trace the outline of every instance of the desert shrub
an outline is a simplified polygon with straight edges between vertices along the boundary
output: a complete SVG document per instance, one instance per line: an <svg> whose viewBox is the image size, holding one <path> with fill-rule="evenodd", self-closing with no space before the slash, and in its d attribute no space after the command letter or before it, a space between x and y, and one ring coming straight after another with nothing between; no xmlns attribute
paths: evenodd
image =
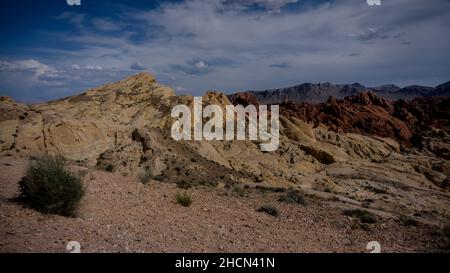
<svg viewBox="0 0 450 273"><path fill-rule="evenodd" d="M400 221L403 225L408 226L418 226L418 221L411 217L406 215L401 215L399 218Z"/></svg>
<svg viewBox="0 0 450 273"><path fill-rule="evenodd" d="M261 212L262 212L266 213L275 217L278 217L280 214L279 209L271 205L263 205L256 211Z"/></svg>
<svg viewBox="0 0 450 273"><path fill-rule="evenodd" d="M233 191L237 193L240 197L245 197L247 192L245 188L241 186L235 186L233 189Z"/></svg>
<svg viewBox="0 0 450 273"><path fill-rule="evenodd" d="M190 195L186 193L180 194L182 193L177 193L176 198L177 203L180 204L185 207L189 207L192 203L192 199Z"/></svg>
<svg viewBox="0 0 450 273"><path fill-rule="evenodd" d="M167 178L165 176L161 175L156 175L158 176L154 176L153 179L154 180L161 182L162 182Z"/></svg>
<svg viewBox="0 0 450 273"><path fill-rule="evenodd" d="M364 223L370 224L374 224L378 222L378 217L375 215L371 213L367 213L363 214L360 218L361 222Z"/></svg>
<svg viewBox="0 0 450 273"><path fill-rule="evenodd" d="M181 180L183 181L180 181L176 183L178 188L183 189L190 189L192 186L192 184L185 180Z"/></svg>
<svg viewBox="0 0 450 273"><path fill-rule="evenodd" d="M257 190L264 193L265 192L282 193L287 191L287 189L283 187L276 187L266 186L258 185L254 187Z"/></svg>
<svg viewBox="0 0 450 273"><path fill-rule="evenodd" d="M112 173L113 171L114 173L115 168L112 164L107 162L101 161L100 160L97 164L97 169Z"/></svg>
<svg viewBox="0 0 450 273"><path fill-rule="evenodd" d="M149 183L150 182L152 178L148 170L146 168L145 170L141 170L138 174L138 178L141 183L145 185Z"/></svg>
<svg viewBox="0 0 450 273"><path fill-rule="evenodd" d="M50 157L46 156L37 158L30 166L25 177L21 179L19 186L21 194L21 199L26 202L31 206L44 213L55 213L65 215L73 215L74 212L84 194L84 189L79 178L71 174L66 170L64 160L59 157Z"/></svg>
<svg viewBox="0 0 450 273"><path fill-rule="evenodd" d="M293 190L289 190L286 194L282 195L278 200L278 201L288 203L296 203L301 205L306 206L306 201L303 194L297 191Z"/></svg>
<svg viewBox="0 0 450 273"><path fill-rule="evenodd" d="M357 209L352 209L350 210L345 210L344 213L346 215L354 218L358 218L362 223L373 224L377 222L378 221L378 217L372 213L369 212L365 210Z"/></svg>

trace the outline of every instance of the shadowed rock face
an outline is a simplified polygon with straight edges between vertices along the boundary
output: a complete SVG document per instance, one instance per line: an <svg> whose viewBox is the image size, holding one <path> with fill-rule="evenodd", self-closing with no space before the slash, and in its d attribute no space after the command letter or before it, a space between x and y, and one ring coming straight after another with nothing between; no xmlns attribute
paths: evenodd
<svg viewBox="0 0 450 273"><path fill-rule="evenodd" d="M288 102L281 104L282 113L287 116L293 116L302 120L316 124L325 124L329 129L337 132L354 133L370 135L375 135L383 137L390 137L406 143L412 137L412 133L404 122L393 116L393 105L388 101L379 97L372 93L360 93L359 95L347 97L341 100L331 98L325 103L314 105L305 103L297 104Z"/></svg>
<svg viewBox="0 0 450 273"><path fill-rule="evenodd" d="M253 93L245 92L244 93L240 93L229 95L228 98L232 104L237 105L241 105L245 106L252 105L258 106L259 104L259 102L257 98Z"/></svg>
<svg viewBox="0 0 450 273"><path fill-rule="evenodd" d="M406 123L412 130L427 129L436 128L434 129L450 130L450 98L438 97L419 97L409 102L408 101L400 100L394 103L394 115Z"/></svg>

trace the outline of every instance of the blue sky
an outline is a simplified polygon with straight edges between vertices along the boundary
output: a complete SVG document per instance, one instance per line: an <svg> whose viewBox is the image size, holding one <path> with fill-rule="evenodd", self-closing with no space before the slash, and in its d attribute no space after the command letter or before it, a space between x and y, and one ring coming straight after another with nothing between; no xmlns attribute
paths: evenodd
<svg viewBox="0 0 450 273"><path fill-rule="evenodd" d="M65 0L17 0L3 2L0 11L0 94L11 96L17 100L32 103L63 97L144 71L152 72L159 82L172 86L179 94L201 95L207 90L215 90L227 93L245 90L254 90L285 87L305 82L361 83L371 86L392 83L402 86L413 84L436 85L450 80L450 0L382 0L382 6L368 6L365 0L314 1L310 0L191 0L187 1L115 0L81 0L81 6L68 6Z"/></svg>

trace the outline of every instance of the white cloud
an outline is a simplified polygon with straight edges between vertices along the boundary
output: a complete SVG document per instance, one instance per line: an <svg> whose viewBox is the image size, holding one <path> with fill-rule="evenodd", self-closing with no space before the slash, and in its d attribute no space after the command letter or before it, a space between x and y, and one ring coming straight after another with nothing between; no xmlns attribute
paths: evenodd
<svg viewBox="0 0 450 273"><path fill-rule="evenodd" d="M148 68L145 65L139 62L136 62L132 64L130 68L133 70L145 70Z"/></svg>
<svg viewBox="0 0 450 273"><path fill-rule="evenodd" d="M175 87L175 90L179 92L185 92L188 90L185 88L180 86L176 86L178 87Z"/></svg>
<svg viewBox="0 0 450 273"><path fill-rule="evenodd" d="M96 70L100 71L103 70L103 67L96 65L86 65L82 66L78 64L72 64L70 67L75 70Z"/></svg>
<svg viewBox="0 0 450 273"><path fill-rule="evenodd" d="M301 83L326 81L342 83L359 81L368 85L391 83L401 85L413 83L422 84L437 84L448 80L450 57L448 50L450 43L448 36L450 4L447 0L424 1L420 0L406 0L386 1L379 7L368 6L364 1L342 0L313 5L299 2L306 7L279 13L266 11L279 9L294 1L257 1L191 0L179 3L163 3L158 9L121 14L119 23L107 18L96 19L67 13L58 19L68 20L77 26L75 33L57 33L57 38L74 46L76 50L66 50L50 48L39 49L33 48L35 52L41 51L52 58L46 71L57 70L59 75L65 75L64 69L69 67L70 77L66 76L67 92L81 91L87 86L91 87L118 79L142 69L152 71L160 82L174 86L181 86L197 95L209 89L227 92L282 87ZM124 28L110 32L105 30L116 28L104 22L114 22L117 26L134 24L135 28ZM257 5L264 9L246 10L248 5ZM42 72L47 68L33 68Z"/></svg>
<svg viewBox="0 0 450 273"><path fill-rule="evenodd" d="M208 66L204 61L201 61L197 62L194 64L197 69L203 69L208 67Z"/></svg>
<svg viewBox="0 0 450 273"><path fill-rule="evenodd" d="M54 68L50 66L33 59L26 60L20 60L11 62L5 61L0 61L0 71L5 72L27 72L32 73L33 79L40 81L43 81L55 79L59 77L59 71Z"/></svg>
<svg viewBox="0 0 450 273"><path fill-rule="evenodd" d="M191 60L189 61L188 61L183 64L173 64L172 63L171 68L177 71L182 71L187 74L192 75L198 75L205 74L209 73L213 71L213 68L204 61L200 60L196 61L197 60Z"/></svg>
<svg viewBox="0 0 450 273"><path fill-rule="evenodd" d="M99 71L103 70L103 67L95 65L94 66L92 65L86 65L84 68L87 70L99 70Z"/></svg>
<svg viewBox="0 0 450 273"><path fill-rule="evenodd" d="M223 3L225 4L238 5L249 6L256 5L272 11L274 10L278 10L287 4L296 3L300 0L224 0Z"/></svg>

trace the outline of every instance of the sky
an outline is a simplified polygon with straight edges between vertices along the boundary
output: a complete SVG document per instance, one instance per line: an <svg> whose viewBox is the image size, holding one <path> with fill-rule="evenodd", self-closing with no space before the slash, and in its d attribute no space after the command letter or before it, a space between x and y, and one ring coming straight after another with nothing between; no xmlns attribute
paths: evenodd
<svg viewBox="0 0 450 273"><path fill-rule="evenodd" d="M261 90L292 86L306 82L359 83L369 86L392 84L403 86L414 84L434 86L450 80L450 0L381 0L381 6L369 6L366 0L182 0L175 1L127 0L80 0L82 5L68 5L67 0L16 0L2 2L0 12L0 95L8 95L19 101L30 103L41 102L80 93L87 89L122 79L140 72L151 72L160 83L173 87L178 94L202 95L208 89L228 93L247 90Z"/></svg>

